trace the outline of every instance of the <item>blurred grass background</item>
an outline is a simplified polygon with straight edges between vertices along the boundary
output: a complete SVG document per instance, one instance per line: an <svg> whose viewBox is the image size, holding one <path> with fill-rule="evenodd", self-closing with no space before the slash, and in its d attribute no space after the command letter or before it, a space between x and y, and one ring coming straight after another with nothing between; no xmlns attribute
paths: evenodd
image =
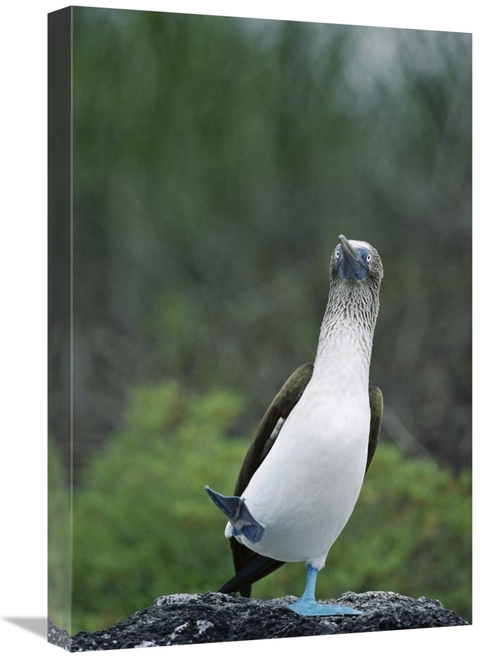
<svg viewBox="0 0 500 658"><path fill-rule="evenodd" d="M69 594L73 599L72 629L103 628L170 592L216 590L231 574L231 555L223 534L223 520L202 489L205 483L230 494L254 428L281 384L299 364L313 360L328 289L328 263L339 233L374 244L381 254L385 270L372 364L372 383L382 387L386 403L382 440L351 521L333 549L318 585L319 597L334 597L346 590L388 589L412 596L432 596L471 619L471 78L472 42L469 34L315 24L75 7L73 11L73 444L69 445L64 411L49 417L52 523L50 545L52 618L65 628ZM287 565L254 588L255 596L269 598L303 591L303 565ZM72 523L71 595L68 589L67 532ZM59 354L50 355L52 370L65 367ZM73 474L63 473L71 449Z"/></svg>

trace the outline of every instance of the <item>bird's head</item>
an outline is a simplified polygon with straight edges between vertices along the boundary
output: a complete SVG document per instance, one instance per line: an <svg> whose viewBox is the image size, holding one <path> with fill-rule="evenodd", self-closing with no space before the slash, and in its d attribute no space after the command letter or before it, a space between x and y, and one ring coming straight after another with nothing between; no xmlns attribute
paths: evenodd
<svg viewBox="0 0 500 658"><path fill-rule="evenodd" d="M345 281L349 282L358 283L365 281L380 283L383 276L383 268L381 259L376 249L366 242L346 239L342 234L339 237L340 242L336 247L332 255L331 264L331 273L333 281L339 277Z"/></svg>

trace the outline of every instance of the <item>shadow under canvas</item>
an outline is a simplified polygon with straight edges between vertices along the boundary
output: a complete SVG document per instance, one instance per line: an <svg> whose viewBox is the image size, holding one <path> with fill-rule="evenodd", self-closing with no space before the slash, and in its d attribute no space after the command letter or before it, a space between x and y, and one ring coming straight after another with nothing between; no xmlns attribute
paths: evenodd
<svg viewBox="0 0 500 658"><path fill-rule="evenodd" d="M43 617L4 617L5 621L15 624L25 629L30 631L35 634L40 636L45 639L47 638L47 619Z"/></svg>

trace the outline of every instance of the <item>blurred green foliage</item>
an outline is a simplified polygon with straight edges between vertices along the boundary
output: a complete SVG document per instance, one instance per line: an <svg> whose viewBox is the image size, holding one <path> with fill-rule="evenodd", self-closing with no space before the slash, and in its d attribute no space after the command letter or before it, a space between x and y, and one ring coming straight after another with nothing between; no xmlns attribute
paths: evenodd
<svg viewBox="0 0 500 658"><path fill-rule="evenodd" d="M221 555L226 547L222 534L220 513L210 502L203 488L210 481L226 490L235 486L231 481L238 470L244 448L241 443L223 440L241 408L241 402L232 394L215 392L205 397L188 398L174 382L156 387L140 387L131 400L126 429L114 437L86 470L81 487L74 499L74 570L73 574L74 628L106 626L151 603L160 594L186 591L191 592L213 589L227 574L227 565Z"/></svg>
<svg viewBox="0 0 500 658"><path fill-rule="evenodd" d="M169 593L217 590L232 574L232 558L228 543L223 534L225 519L204 493L204 484L231 494L249 440L228 440L242 407L242 400L228 391L217 391L201 396L189 395L173 381L159 386L139 387L129 402L126 428L114 436L85 470L81 488L75 493L73 531L73 630L105 628L153 602L156 597ZM343 534L334 546L318 581L318 597L332 598L346 591L391 590L414 597L427 596L438 598L446 606L471 619L471 475L466 469L459 478L430 460L409 460L394 446L380 446L370 469L357 507ZM303 564L288 564L255 586L253 596L270 599L287 594L300 595L304 587L305 572Z"/></svg>
<svg viewBox="0 0 500 658"><path fill-rule="evenodd" d="M418 444L458 470L471 462L471 145L472 43L470 34L73 7L73 263L74 439L72 450L75 483L85 462L121 425L130 386L172 379L199 393L220 386L243 394L251 409L264 407L297 365L314 359L318 333L327 298L329 258L341 234L373 243L383 258L385 273L372 364L373 383L383 388L388 414L384 432L399 442L398 419ZM59 411L48 420L60 450L67 450L67 421ZM241 417L241 429L248 433L253 429L249 415Z"/></svg>
<svg viewBox="0 0 500 658"><path fill-rule="evenodd" d="M48 559L48 616L59 628L69 630L71 626L72 603L71 598L71 562L72 558L71 547L71 517L72 503L70 489L67 485L65 469L52 439L49 437L48 452L48 535L47 539Z"/></svg>

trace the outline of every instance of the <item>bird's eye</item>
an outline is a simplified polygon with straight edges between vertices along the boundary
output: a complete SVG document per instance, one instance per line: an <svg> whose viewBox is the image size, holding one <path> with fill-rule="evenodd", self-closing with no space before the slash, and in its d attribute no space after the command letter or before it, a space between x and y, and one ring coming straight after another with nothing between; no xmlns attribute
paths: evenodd
<svg viewBox="0 0 500 658"><path fill-rule="evenodd" d="M372 256L371 254L367 254L366 258L366 262L370 262L372 260Z"/></svg>
<svg viewBox="0 0 500 658"><path fill-rule="evenodd" d="M336 249L334 254L336 259L338 259L340 256L340 249Z"/></svg>

